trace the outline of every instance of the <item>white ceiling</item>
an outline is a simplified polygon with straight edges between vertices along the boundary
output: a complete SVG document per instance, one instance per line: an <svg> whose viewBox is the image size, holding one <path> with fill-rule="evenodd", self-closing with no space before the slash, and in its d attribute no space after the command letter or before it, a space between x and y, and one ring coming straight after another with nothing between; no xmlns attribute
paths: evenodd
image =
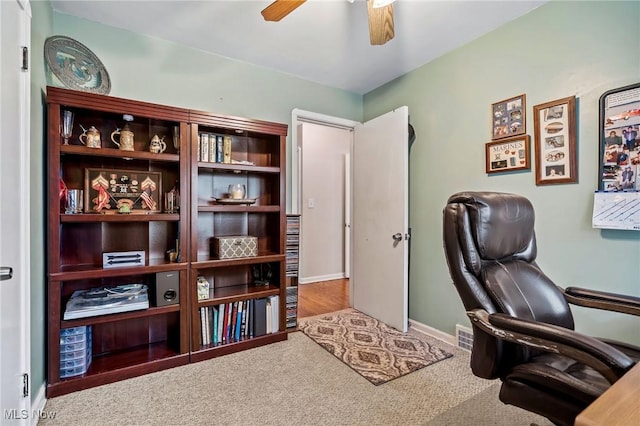
<svg viewBox="0 0 640 426"><path fill-rule="evenodd" d="M329 86L363 94L436 58L544 4L546 0L522 1L397 0L394 4L395 38L382 46L371 46L369 40L366 3L362 0L310 0L279 22L265 22L259 12L271 2L239 0L232 1L140 0L127 1L77 0L67 1L51 0L54 10L112 26L152 36L279 71Z"/></svg>

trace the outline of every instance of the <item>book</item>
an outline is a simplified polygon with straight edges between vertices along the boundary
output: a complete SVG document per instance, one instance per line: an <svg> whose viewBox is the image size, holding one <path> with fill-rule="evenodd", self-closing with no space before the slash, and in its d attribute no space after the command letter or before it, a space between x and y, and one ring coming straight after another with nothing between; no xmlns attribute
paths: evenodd
<svg viewBox="0 0 640 426"><path fill-rule="evenodd" d="M240 341L241 337L241 328L243 312L243 308L244 302L239 300L238 304L237 313L237 319L234 332L235 331L234 335L236 341Z"/></svg>
<svg viewBox="0 0 640 426"><path fill-rule="evenodd" d="M270 334L272 331L272 308L273 310L272 302L271 298L267 298L266 305L266 312L265 316L266 318L265 322L266 334Z"/></svg>
<svg viewBox="0 0 640 426"><path fill-rule="evenodd" d="M206 341L206 328L205 315L204 308L200 308L199 310L200 314L201 328L201 343L203 346L207 344Z"/></svg>
<svg viewBox="0 0 640 426"><path fill-rule="evenodd" d="M213 333L212 342L214 345L218 343L218 331L219 311L219 306L214 306L213 309L213 324L212 329L213 327Z"/></svg>
<svg viewBox="0 0 640 426"><path fill-rule="evenodd" d="M223 162L223 136L219 135L217 136L216 137L216 162L221 163Z"/></svg>
<svg viewBox="0 0 640 426"><path fill-rule="evenodd" d="M232 303L232 312L230 324L229 328L230 340L231 341L235 341L235 328L237 320L238 308L238 303L237 301Z"/></svg>
<svg viewBox="0 0 640 426"><path fill-rule="evenodd" d="M225 303L221 303L219 306L218 312L219 310L219 316L217 324L217 339L216 343L221 345L222 341L222 326L224 322Z"/></svg>
<svg viewBox="0 0 640 426"><path fill-rule="evenodd" d="M246 324L247 322L247 335L249 338L253 338L253 328L254 306L254 300L252 300L254 299L248 300L248 314Z"/></svg>
<svg viewBox="0 0 640 426"><path fill-rule="evenodd" d="M229 343L227 329L228 331L229 314L231 303L227 303L225 306L224 316L222 325L221 326L221 330L222 342L224 343Z"/></svg>
<svg viewBox="0 0 640 426"><path fill-rule="evenodd" d="M209 148L208 161L211 162L216 162L216 151L217 147L216 142L216 135L212 134L209 134L208 137L209 144Z"/></svg>
<svg viewBox="0 0 640 426"><path fill-rule="evenodd" d="M197 153L197 161L201 161L201 150L202 138L202 134L199 134L198 136Z"/></svg>
<svg viewBox="0 0 640 426"><path fill-rule="evenodd" d="M253 318L254 332L254 337L258 337L266 334L266 313L267 299L263 298L259 299L254 299L254 314Z"/></svg>
<svg viewBox="0 0 640 426"><path fill-rule="evenodd" d="M227 163L230 164L231 162L232 143L232 139L231 136L224 136L223 139L223 163Z"/></svg>
<svg viewBox="0 0 640 426"><path fill-rule="evenodd" d="M241 328L241 335L243 338L248 337L247 328L247 321L249 317L249 304L250 300L245 300L243 306L243 310Z"/></svg>
<svg viewBox="0 0 640 426"><path fill-rule="evenodd" d="M201 148L200 146L201 157L200 161L204 162L208 162L209 160L209 134L205 133L202 133L201 136Z"/></svg>
<svg viewBox="0 0 640 426"><path fill-rule="evenodd" d="M210 344L214 344L215 342L213 336L215 327L214 320L214 306L209 306L207 307L208 317L208 343Z"/></svg>
<svg viewBox="0 0 640 426"><path fill-rule="evenodd" d="M228 311L227 320L225 328L225 334L226 340L227 342L231 342L231 326L233 317L234 307L234 303L232 302L228 304Z"/></svg>

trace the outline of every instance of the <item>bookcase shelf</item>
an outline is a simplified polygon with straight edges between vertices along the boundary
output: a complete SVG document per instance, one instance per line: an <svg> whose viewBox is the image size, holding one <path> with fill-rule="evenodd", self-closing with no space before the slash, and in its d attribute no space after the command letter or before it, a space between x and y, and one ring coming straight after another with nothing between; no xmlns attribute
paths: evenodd
<svg viewBox="0 0 640 426"><path fill-rule="evenodd" d="M154 162L173 162L177 163L181 160L179 154L157 153L145 152L127 151L111 148L103 148L97 149L79 145L60 145L60 155L78 155L104 157L111 157L126 160L140 159L141 160L148 160Z"/></svg>
<svg viewBox="0 0 640 426"><path fill-rule="evenodd" d="M258 256L232 259L216 259L204 254L198 258L197 262L192 262L192 268L197 269L202 269L218 267L231 266L248 265L261 263L278 262L285 260L285 255L281 254L269 253L261 252Z"/></svg>
<svg viewBox="0 0 640 426"><path fill-rule="evenodd" d="M102 222L124 222L122 223L137 222L164 221L172 221L176 222L180 220L180 216L177 214L159 213L155 214L133 214L125 215L113 213L106 214L92 213L86 214L60 214L60 221L63 223L76 223L85 222L89 223Z"/></svg>
<svg viewBox="0 0 640 426"><path fill-rule="evenodd" d="M54 396L189 362L188 243L188 207L177 212L165 213L163 194L175 187L180 194L189 194L188 110L53 87L47 87L47 258L48 280L47 290L48 340L47 396ZM67 302L75 292L135 283L147 285L150 308L145 309L64 320ZM172 273L177 278L176 291L181 294L180 301L166 306L156 306L157 275ZM103 268L103 252L144 251L144 265L113 268ZM134 118L128 123L135 136L134 151L119 150L111 140L111 133L124 125L124 115ZM71 377L61 378L61 355L74 356L82 351L86 352L87 362ZM83 213L66 214L64 189L83 190ZM86 327L84 344L62 352L61 333ZM115 201L124 199L130 191L130 200L142 200L141 194L148 196L149 204L135 206L129 214L119 214ZM100 148L89 148L81 144L79 136L92 125L100 132ZM149 142L154 135L171 140L176 128L176 143L169 142L164 153L150 153ZM63 115L70 113L74 117L71 136L66 145L61 136ZM169 262L165 252L177 248L182 255L181 262ZM109 210L98 205L100 198L114 204ZM116 176L131 177L131 181L116 180ZM96 176L104 179L97 184Z"/></svg>
<svg viewBox="0 0 640 426"><path fill-rule="evenodd" d="M196 163L198 168L204 170L208 169L215 170L219 170L236 173L238 172L263 173L279 174L281 171L279 167L264 167L248 165L229 164L221 163L200 162Z"/></svg>
<svg viewBox="0 0 640 426"><path fill-rule="evenodd" d="M180 310L179 305L169 305L171 306L159 307L151 307L147 309L124 312L79 319L69 320L61 320L61 328L68 328L96 324L120 321L129 319L146 317L149 316L160 315L172 312L176 312Z"/></svg>
<svg viewBox="0 0 640 426"><path fill-rule="evenodd" d="M197 351L192 352L191 357L192 361L196 362L245 350L281 341L287 340L287 332L278 332L248 339L217 345L212 344L208 345L200 346Z"/></svg>
<svg viewBox="0 0 640 426"><path fill-rule="evenodd" d="M170 262L164 259L149 259L146 266L123 268L103 268L102 265L85 264L73 265L61 265L59 272L51 272L49 275L50 280L61 281L66 281L97 278L103 278L125 276L147 274L161 272L186 270L188 267L188 263L176 263Z"/></svg>
<svg viewBox="0 0 640 426"><path fill-rule="evenodd" d="M218 288L214 289L212 296L208 299L198 301L199 307L215 305L222 303L227 303L235 301L252 299L257 298L264 298L269 296L278 295L280 292L280 288L275 286L268 285L264 286L257 286L249 284Z"/></svg>
<svg viewBox="0 0 640 426"><path fill-rule="evenodd" d="M285 146L287 130L286 125L232 117L225 117L199 112L190 114L191 125L192 201L191 210L191 268L190 285L195 295L199 279L210 285L210 297L204 300L192 299L191 359L202 359L278 340L284 330L285 270ZM207 345L205 340L221 320L212 313L222 304L233 304L237 317L248 316L246 306L264 300L271 306L277 306L277 331L251 338L243 337L236 342L226 342L221 345ZM250 257L219 259L212 247L212 238L225 236L248 236L257 238L258 255ZM215 204L214 199L227 197L229 185L244 185L247 199L255 199L255 205L233 205ZM257 279L256 274L267 274ZM248 164L232 164L240 161Z"/></svg>
<svg viewBox="0 0 640 426"><path fill-rule="evenodd" d="M209 205L205 206L198 206L198 212L235 212L258 213L280 213L280 207L276 205L274 206L236 206L214 205Z"/></svg>
<svg viewBox="0 0 640 426"><path fill-rule="evenodd" d="M47 396L51 397L286 339L285 324L286 271L285 266L285 182L287 125L223 115L53 87L47 87L47 104ZM271 329L264 335L243 338L220 345L201 345L201 314L221 305L234 303L238 306L269 306ZM149 308L64 320L64 313L69 299L80 291L118 286L125 284L142 284L148 287ZM86 329L87 362L83 374L61 378L61 359L72 352L62 351L61 334ZM214 237L255 236L258 254L252 257L221 259L212 251ZM204 134L227 142L226 161L200 161L201 138ZM106 268L102 265L104 252L144 252L144 265ZM232 205L215 203L214 198L224 197L230 184L246 185L246 197L256 201L252 204ZM123 128L125 119L134 136L134 151L120 150L112 141L112 132ZM80 213L65 213L64 188L82 190L84 205ZM92 125L100 132L100 148L89 148L80 143L79 136ZM74 117L71 137L66 145L61 135L63 116L69 113ZM198 301L198 277L203 277L211 282L211 298ZM173 189L179 193L179 209L166 209L165 194ZM155 135L166 142L166 150L161 153L150 152L149 142ZM127 214L117 201L144 202ZM168 300L162 283L179 297ZM148 177L153 184L141 189L139 183ZM162 278L170 275L176 280L165 283ZM121 183L121 178L130 179L131 185ZM103 208L100 203L106 200L110 208ZM180 257L168 260L177 251Z"/></svg>
<svg viewBox="0 0 640 426"><path fill-rule="evenodd" d="M131 348L125 351L119 351L106 355L95 357L86 373L82 375L63 379L47 385L47 394L49 398L117 381L187 364L190 360L188 353L180 353L174 349L166 342L159 342Z"/></svg>

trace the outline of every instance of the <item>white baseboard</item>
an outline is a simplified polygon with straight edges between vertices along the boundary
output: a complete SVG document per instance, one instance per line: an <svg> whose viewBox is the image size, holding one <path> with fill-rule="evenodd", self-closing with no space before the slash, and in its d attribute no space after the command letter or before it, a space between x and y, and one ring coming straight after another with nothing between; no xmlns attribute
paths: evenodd
<svg viewBox="0 0 640 426"><path fill-rule="evenodd" d="M453 346L457 345L455 336L446 333L429 326L416 321L409 318L409 325L411 329L442 341Z"/></svg>
<svg viewBox="0 0 640 426"><path fill-rule="evenodd" d="M324 275L320 276L308 277L300 277L298 283L301 284L306 284L324 281L336 280L340 279L344 279L345 277L344 273L343 272L341 273Z"/></svg>
<svg viewBox="0 0 640 426"><path fill-rule="evenodd" d="M47 400L45 395L46 387L46 382L39 389L37 394L35 398L32 402L31 409L31 413L39 413L43 412ZM40 418L38 415L33 415L31 419L31 425L36 426Z"/></svg>

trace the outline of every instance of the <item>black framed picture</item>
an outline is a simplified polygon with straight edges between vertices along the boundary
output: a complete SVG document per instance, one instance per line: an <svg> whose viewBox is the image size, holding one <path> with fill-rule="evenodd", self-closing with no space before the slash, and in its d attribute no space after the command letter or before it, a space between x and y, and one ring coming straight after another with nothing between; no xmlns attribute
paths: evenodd
<svg viewBox="0 0 640 426"><path fill-rule="evenodd" d="M640 191L640 179L638 175L640 171L640 83L634 84L607 91L600 97L599 128L600 141L599 152L599 178L598 190L611 192L628 191Z"/></svg>
<svg viewBox="0 0 640 426"><path fill-rule="evenodd" d="M161 208L160 201L161 185L162 181L160 172L87 168L85 172L85 197L84 204L86 213L117 213L124 214L128 213L137 214L159 213Z"/></svg>

